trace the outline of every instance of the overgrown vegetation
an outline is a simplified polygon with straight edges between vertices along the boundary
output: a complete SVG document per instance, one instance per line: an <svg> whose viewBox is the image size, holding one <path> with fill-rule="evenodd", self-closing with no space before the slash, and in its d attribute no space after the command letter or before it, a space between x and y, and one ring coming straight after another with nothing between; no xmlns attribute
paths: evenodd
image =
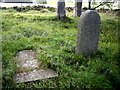
<svg viewBox="0 0 120 90"><path fill-rule="evenodd" d="M43 13L39 11L33 10L35 11L22 12L20 13L13 10L3 10L2 13L2 47L2 54L3 74L2 72L3 80L3 88L52 88L50 87L59 88L76 88L74 87L81 88L119 88L120 86L120 70L119 65L120 65L118 49L119 49L118 44L118 25L120 22L118 18L118 17L111 15L107 15L102 13L100 14L101 18L101 31L99 43L99 47L96 55L87 57L83 56L79 56L75 54L76 39L78 18L71 15L73 14L69 13L68 14L66 20L62 21L57 20L54 12L50 12L47 10ZM31 49L36 51L37 53L37 57L38 59L43 61L44 62L48 65L47 67L54 69L59 75L58 77L50 79L42 80L31 82L19 84L15 84L14 80L13 82L13 77L16 71L16 66L14 61L14 57L17 52L26 49Z"/></svg>

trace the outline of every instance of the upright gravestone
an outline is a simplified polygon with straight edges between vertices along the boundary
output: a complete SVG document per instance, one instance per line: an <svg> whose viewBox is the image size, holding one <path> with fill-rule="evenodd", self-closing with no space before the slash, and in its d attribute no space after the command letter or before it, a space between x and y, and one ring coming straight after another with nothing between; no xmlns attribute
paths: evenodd
<svg viewBox="0 0 120 90"><path fill-rule="evenodd" d="M98 46L98 42L100 33L100 17L98 13L96 11L92 10L88 10L86 11L81 15L78 26L78 33L77 38L76 53L79 54L88 55L95 54Z"/></svg>
<svg viewBox="0 0 120 90"><path fill-rule="evenodd" d="M65 0L58 0L57 5L57 17L61 20L62 20L66 17L65 6Z"/></svg>
<svg viewBox="0 0 120 90"><path fill-rule="evenodd" d="M82 0L75 0L75 4L74 13L75 16L79 16L79 18L82 12Z"/></svg>

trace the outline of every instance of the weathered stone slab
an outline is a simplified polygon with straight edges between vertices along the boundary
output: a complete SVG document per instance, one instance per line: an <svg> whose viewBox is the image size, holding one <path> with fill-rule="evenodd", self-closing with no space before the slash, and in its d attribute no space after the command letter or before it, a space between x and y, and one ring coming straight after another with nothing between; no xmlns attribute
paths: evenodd
<svg viewBox="0 0 120 90"><path fill-rule="evenodd" d="M77 39L76 52L77 54L81 54L88 55L95 54L98 46L99 37L100 33L100 17L99 15L96 11L92 10L88 10L86 11L81 15L78 25L78 32Z"/></svg>
<svg viewBox="0 0 120 90"><path fill-rule="evenodd" d="M30 50L25 50L21 51L17 53L15 59L16 59L15 63L16 62L17 69L16 71L16 75L14 77L14 81L16 81L16 83L20 83L32 81L44 79L48 78L57 77L58 75L56 72L50 69L48 69L41 67L42 65L42 61L39 60L39 61L36 59L36 55L34 51Z"/></svg>
<svg viewBox="0 0 120 90"><path fill-rule="evenodd" d="M16 58L18 58L20 60L31 60L35 58L35 52L32 50L25 50L18 52L16 56Z"/></svg>
<svg viewBox="0 0 120 90"><path fill-rule="evenodd" d="M16 56L16 62L17 68L17 72L22 72L31 70L38 69L42 62L40 61L38 62L37 58L36 60L35 52L31 50L25 50L18 52Z"/></svg>
<svg viewBox="0 0 120 90"><path fill-rule="evenodd" d="M20 83L32 81L40 80L48 78L57 77L58 75L56 72L50 69L42 70L44 69L36 70L35 68L35 70L27 72L22 73L18 73L15 75L15 79L16 83Z"/></svg>

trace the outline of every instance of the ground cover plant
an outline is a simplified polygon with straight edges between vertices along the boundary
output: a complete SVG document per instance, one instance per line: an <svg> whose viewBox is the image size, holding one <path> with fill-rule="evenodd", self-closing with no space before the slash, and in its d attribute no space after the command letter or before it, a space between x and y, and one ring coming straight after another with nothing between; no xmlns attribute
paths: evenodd
<svg viewBox="0 0 120 90"><path fill-rule="evenodd" d="M1 20L2 26L2 66L2 70L3 88L52 88L50 87L59 88L76 88L74 87L81 88L115 88L113 89L120 87L120 70L119 65L120 65L118 49L119 49L118 44L118 24L120 23L119 18L111 14L100 13L101 19L101 31L97 54L89 57L77 55L75 53L76 41L77 29L78 17L74 17L72 13L67 13L67 17L64 21L60 21L56 18L56 14L55 12L51 12L47 10L46 9L44 13L40 11L33 10L25 12L17 12L14 10L9 9L11 10L2 10L2 22ZM34 50L37 52L37 56L38 60L41 60L46 63L45 67L48 67L54 69L59 75L58 77L50 79L40 80L32 82L17 84L13 81L13 77L16 71L16 66L14 58L15 54L19 51L24 50L28 50L30 49Z"/></svg>

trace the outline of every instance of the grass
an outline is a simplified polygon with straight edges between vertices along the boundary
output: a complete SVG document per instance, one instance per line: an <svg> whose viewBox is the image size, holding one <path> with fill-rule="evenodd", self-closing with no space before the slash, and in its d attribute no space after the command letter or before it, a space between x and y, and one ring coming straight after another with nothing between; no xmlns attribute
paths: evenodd
<svg viewBox="0 0 120 90"><path fill-rule="evenodd" d="M70 13L66 20L62 21L57 20L54 12L46 12L42 13L37 11L32 11L19 13L15 11L3 10L2 13L2 22L1 20L2 26L2 62L3 66L2 70L3 82L3 88L53 88L51 87L58 88L76 88L74 87L81 88L115 88L113 89L120 87L120 70L119 65L120 65L118 49L119 49L118 44L118 25L120 22L116 16L103 14L103 13L100 14L101 18L101 32L100 37L97 54L96 55L87 57L83 56L79 56L75 54L76 39L78 18L74 16ZM40 61L41 60L47 64L47 67L54 69L59 75L58 77L50 79L40 80L32 82L17 84L13 81L13 77L16 71L16 65L14 59L15 54L19 51L23 50L27 50L30 49L37 51L37 57Z"/></svg>

